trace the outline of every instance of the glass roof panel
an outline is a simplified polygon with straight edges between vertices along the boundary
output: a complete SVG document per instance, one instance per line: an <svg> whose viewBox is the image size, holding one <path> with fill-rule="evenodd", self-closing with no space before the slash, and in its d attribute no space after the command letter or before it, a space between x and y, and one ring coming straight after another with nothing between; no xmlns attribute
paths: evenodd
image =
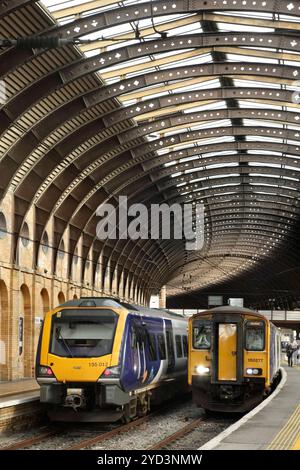
<svg viewBox="0 0 300 470"><path fill-rule="evenodd" d="M275 31L275 29L274 28L262 27L258 26L246 25L230 23L217 22L216 25L217 25L219 30L223 32L253 32L267 32L271 33Z"/></svg>
<svg viewBox="0 0 300 470"><path fill-rule="evenodd" d="M267 105L264 103L257 101L251 101L250 99L248 100L238 100L239 106L241 108L248 108L267 109L265 108L270 109L282 110L282 106L269 103Z"/></svg>
<svg viewBox="0 0 300 470"><path fill-rule="evenodd" d="M256 88L261 87L266 88L277 89L275 88L280 89L281 85L277 83L271 83L266 81L258 80L240 79L232 78L233 82L235 86L240 87L252 87Z"/></svg>
<svg viewBox="0 0 300 470"><path fill-rule="evenodd" d="M239 61L255 63L263 63L278 64L280 60L270 58L255 56L237 54L229 53L227 55L228 60L232 62L239 62Z"/></svg>
<svg viewBox="0 0 300 470"><path fill-rule="evenodd" d="M104 106L108 115L116 112L124 122L130 114L122 114L120 109L156 98L165 98L159 101L164 104L150 111L145 103L140 108L144 111L133 119L135 126L142 126L143 136L151 126L152 132L144 137L146 144L161 139L159 148L152 152L165 157L159 159L158 168L170 168L174 186L178 188L178 195L185 195L187 201L210 197L211 193L202 195L208 188L215 199L228 195L227 200L242 205L245 201L245 194L241 189L242 162L255 168L249 176L261 180L252 183L251 193L256 196L261 187L265 186L262 196L252 201L258 205L260 200L269 202L279 195L282 188L297 191L288 185L297 180L299 156L268 150L268 143L288 144L290 148L278 147L291 152L294 145L296 153L300 147L300 141L286 138L297 134L300 129L300 109L278 91L295 90L291 83L297 76L300 65L299 52L274 48L275 41L267 34L295 34L288 23L300 21L299 17L268 12L226 11L206 11L202 21L202 10L182 15L177 13L174 2L174 13L146 19L128 19L127 23L110 25L108 21L102 22L105 26L83 37L91 39L92 43L76 46L89 58L104 52L126 48L131 45L157 39L156 53L137 58L129 48L124 61L105 68L98 71L105 86L124 80L124 88L127 92L110 99L108 94ZM43 4L53 11L75 6L78 14L55 13L60 24L86 17L96 13L133 5L140 5L150 0L104 0L97 3L100 7L91 10L92 0L44 0ZM166 46L159 48L166 38L203 33L205 38L219 33L232 32L236 42L228 41L225 47L204 42L203 47L164 52ZM226 92L210 96L202 94L202 90L220 89L229 90L235 87L252 89L240 95L238 91L228 99ZM218 63L249 63L235 75L237 67L230 76L230 66L223 76ZM251 65L256 64L280 64L280 67L269 66L265 72L271 69L273 76L257 76L261 71ZM236 224L229 220L225 223L213 222L219 226L219 233L229 233ZM244 228L259 240L261 235L253 226L253 220L245 220ZM251 42L247 46L237 45L239 33L250 33ZM184 71L185 77L173 82L175 66ZM229 109L234 110L242 109L241 113L235 112L235 119L230 119L231 114L217 111ZM261 33L268 41L256 43L254 33ZM160 82L154 85L154 72L164 72ZM180 93L190 93L189 100L175 101ZM254 88L260 88L262 99L253 96ZM153 13L157 11L157 4L162 4L161 0L153 0ZM206 170L212 170L213 175L197 178ZM253 143L253 149L247 149L242 140ZM133 86L136 76L142 76L143 80ZM235 126L239 128L238 136L229 129ZM286 176L283 170L291 170L291 176ZM263 161L274 157L274 163ZM182 2L188 7L194 2ZM260 43L274 47L259 47ZM232 272L245 268L237 266ZM129 133L132 139L139 134ZM137 26L140 39L135 36ZM161 123L161 119L165 119L165 128ZM84 4L90 4L84 12ZM213 246L218 254L219 246ZM270 169L269 174L264 172L266 168ZM167 79L169 69L172 76ZM168 94L172 99L169 103L167 97ZM164 139L169 138L167 147ZM203 114L187 116L198 112ZM203 165L210 157L209 164ZM245 114L251 118L241 118ZM284 23L277 26L278 20ZM110 102L117 106L109 107ZM268 186L277 190L268 190ZM239 242L244 250L246 246ZM184 122L191 120L194 124ZM285 111L292 113L286 116ZM163 114L169 115L160 119ZM212 151L205 153L211 147Z"/></svg>
<svg viewBox="0 0 300 470"><path fill-rule="evenodd" d="M218 102L213 102L209 104L205 105L195 106L197 107L192 107L184 111L185 114L196 112L219 109L226 109L227 107L227 103L224 101L216 101Z"/></svg>
<svg viewBox="0 0 300 470"><path fill-rule="evenodd" d="M245 126L254 126L271 127L282 128L285 126L281 123L280 123L273 121L268 121L264 119L257 120L255 119L243 119L243 122Z"/></svg>

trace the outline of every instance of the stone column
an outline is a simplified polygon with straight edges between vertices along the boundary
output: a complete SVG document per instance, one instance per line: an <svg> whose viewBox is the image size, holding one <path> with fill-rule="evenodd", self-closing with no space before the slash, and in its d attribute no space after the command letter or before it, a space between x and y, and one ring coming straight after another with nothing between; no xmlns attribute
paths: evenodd
<svg viewBox="0 0 300 470"><path fill-rule="evenodd" d="M160 291L159 294L159 308L166 308L166 286L163 286Z"/></svg>

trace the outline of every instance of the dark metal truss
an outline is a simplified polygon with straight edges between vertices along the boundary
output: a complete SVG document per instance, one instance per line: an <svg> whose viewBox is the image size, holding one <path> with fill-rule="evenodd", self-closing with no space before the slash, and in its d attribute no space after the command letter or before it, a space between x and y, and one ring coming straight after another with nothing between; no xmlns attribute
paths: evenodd
<svg viewBox="0 0 300 470"><path fill-rule="evenodd" d="M48 219L54 215L56 256L66 228L70 227L70 246L73 253L82 235L85 261L92 260L95 272L100 258L102 274L108 273L112 284L114 275L142 293L144 300L166 282L172 295L195 290L222 282L234 287L235 280L272 256L277 256L279 269L288 267L300 256L297 244L299 208L300 114L294 101L293 82L299 78L298 55L300 48L299 35L292 31L291 24L300 14L300 2L286 1L253 2L248 0L174 1L145 2L73 18L71 23L59 26L35 0L0 1L1 37L57 34L61 38L80 37L115 26L153 17L154 21L169 15L198 15L204 32L148 39L145 35L141 42L100 52L87 59L74 45L52 51L11 49L0 54L0 73L7 86L7 101L0 111L1 146L0 151L1 188L3 196L12 191L15 198L15 255L24 221L32 204L36 209L36 258ZM96 209L101 202L108 201L117 204L117 196L125 194L134 202L204 202L206 209L206 243L201 253L186 253L183 243L164 240L101 242L95 238ZM212 63L182 65L160 68L147 70L131 74L131 68L138 60L164 53L189 53L212 55ZM275 27L274 33L245 31L219 32L215 26L218 19L216 12L272 13L271 19L240 17L242 25ZM123 65L113 83L104 83L106 71ZM147 98L151 89L169 87L174 92ZM290 247L290 255L283 259L279 247L283 238ZM200 84L189 91L177 91L178 82ZM220 88L203 87L200 83L214 79L220 80ZM247 50L252 57L266 58L266 62L244 61ZM270 291L279 286L268 270ZM226 54L234 54L243 60L228 61ZM128 94L135 104L122 106ZM246 85L234 86L235 78ZM201 108L196 111L186 112L192 106ZM217 105L226 102L226 110ZM218 109L208 109L215 102Z"/></svg>

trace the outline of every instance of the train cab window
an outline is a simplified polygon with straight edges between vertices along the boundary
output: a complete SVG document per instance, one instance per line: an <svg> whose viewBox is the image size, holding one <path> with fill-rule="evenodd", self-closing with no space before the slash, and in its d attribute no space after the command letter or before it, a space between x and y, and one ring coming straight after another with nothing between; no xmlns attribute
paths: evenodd
<svg viewBox="0 0 300 470"><path fill-rule="evenodd" d="M211 345L211 330L212 332L211 322L206 320L194 320L193 325L193 348L196 349L210 349Z"/></svg>
<svg viewBox="0 0 300 470"><path fill-rule="evenodd" d="M265 330L263 321L247 321L245 327L245 349L249 351L263 351L265 347Z"/></svg>
<svg viewBox="0 0 300 470"><path fill-rule="evenodd" d="M163 334L158 334L157 339L158 337L158 344L159 354L160 360L165 360L166 358L166 350L165 339Z"/></svg>
<svg viewBox="0 0 300 470"><path fill-rule="evenodd" d="M185 335L182 336L183 352L183 356L186 357L188 356L188 343L187 336Z"/></svg>
<svg viewBox="0 0 300 470"><path fill-rule="evenodd" d="M181 336L179 335L175 335L176 351L177 357L180 358L183 356L182 344L181 340Z"/></svg>
<svg viewBox="0 0 300 470"><path fill-rule="evenodd" d="M109 310L90 310L86 309L74 310L68 309L56 313L52 319L52 330L50 348L50 353L58 356L69 357L97 357L111 354L115 331L118 315Z"/></svg>
<svg viewBox="0 0 300 470"><path fill-rule="evenodd" d="M158 359L157 356L156 343L155 336L153 333L149 333L148 336L149 351L149 355L150 361L155 361Z"/></svg>

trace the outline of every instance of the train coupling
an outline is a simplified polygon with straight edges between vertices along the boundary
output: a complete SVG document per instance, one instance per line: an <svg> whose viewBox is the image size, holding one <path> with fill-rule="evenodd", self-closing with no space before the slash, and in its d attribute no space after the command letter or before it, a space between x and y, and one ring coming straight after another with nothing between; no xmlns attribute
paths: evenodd
<svg viewBox="0 0 300 470"><path fill-rule="evenodd" d="M84 390L82 389L67 389L67 393L64 406L73 408L74 411L77 411L78 408L84 408L86 404L86 400L84 394Z"/></svg>

